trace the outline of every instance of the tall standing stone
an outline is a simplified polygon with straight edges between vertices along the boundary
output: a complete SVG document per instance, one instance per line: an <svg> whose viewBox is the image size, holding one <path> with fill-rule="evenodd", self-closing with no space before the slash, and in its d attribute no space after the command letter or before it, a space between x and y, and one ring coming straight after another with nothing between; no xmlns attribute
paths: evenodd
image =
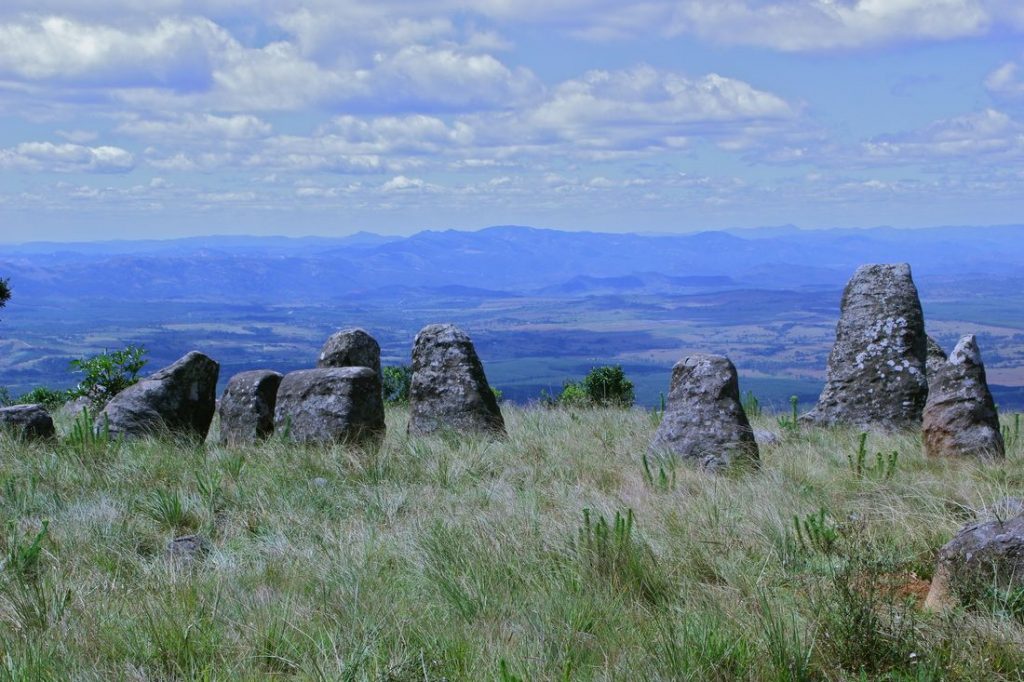
<svg viewBox="0 0 1024 682"><path fill-rule="evenodd" d="M364 330L359 328L352 328L336 332L326 341L319 356L317 364L317 368L344 367L368 367L380 374L381 370L380 347L377 341Z"/></svg>
<svg viewBox="0 0 1024 682"><path fill-rule="evenodd" d="M192 351L171 365L143 379L122 391L112 398L96 419L97 429L109 424L111 436L138 437L164 433L205 440L216 408L216 387L220 364L200 352Z"/></svg>
<svg viewBox="0 0 1024 682"><path fill-rule="evenodd" d="M231 378L219 402L218 411L220 418L220 443L226 445L236 445L255 442L268 438L274 432L274 413L276 402L277 391L283 377L280 373L268 370L254 370L238 373Z"/></svg>
<svg viewBox="0 0 1024 682"><path fill-rule="evenodd" d="M410 418L408 433L415 435L426 435L441 430L503 434L505 429L502 415L496 399L490 387L470 337L452 324L434 324L423 328L416 337L412 353L412 376L410 390Z"/></svg>
<svg viewBox="0 0 1024 682"><path fill-rule="evenodd" d="M346 367L342 368L322 368L296 371L285 375L278 388L274 422L276 431L299 443L322 444L334 442L358 443L383 437L385 430L385 419L380 377L378 373L367 367Z"/></svg>
<svg viewBox="0 0 1024 682"><path fill-rule="evenodd" d="M673 367L667 404L660 424L650 444L651 452L669 452L688 460L696 461L706 468L716 469L723 468L738 460L756 461L760 456L753 432L741 403L736 369L728 358L716 355L696 354L684 358Z"/></svg>
<svg viewBox="0 0 1024 682"><path fill-rule="evenodd" d="M919 427L928 391L926 372L927 343L922 310L909 264L867 264L859 268L844 290L835 342L828 360L826 384L814 409L803 419L822 425L847 424L864 428L891 430Z"/></svg>
<svg viewBox="0 0 1024 682"><path fill-rule="evenodd" d="M967 335L961 339L947 361L929 374L929 394L923 417L924 444L927 455L942 457L957 456L991 458L1005 457L1005 448L995 405L987 384L984 364L974 335Z"/></svg>

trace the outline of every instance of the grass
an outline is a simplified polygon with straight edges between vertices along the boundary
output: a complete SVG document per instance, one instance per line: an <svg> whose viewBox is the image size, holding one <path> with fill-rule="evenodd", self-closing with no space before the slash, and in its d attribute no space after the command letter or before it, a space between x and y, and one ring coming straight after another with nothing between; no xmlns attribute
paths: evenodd
<svg viewBox="0 0 1024 682"><path fill-rule="evenodd" d="M937 549L959 528L1005 496L1024 496L1024 449L1018 442L1002 464L925 460L917 436L868 436L867 452L899 453L890 476L866 476L850 467L860 447L858 431L802 429L763 449L761 469L714 476L677 463L643 458L655 425L644 411L529 409L506 406L507 441L405 436L406 411L390 410L386 441L370 450L295 447L279 440L239 450L164 441L24 444L0 437L0 679L584 680L859 680L1022 679L1024 638L1019 609L1004 604L934 615L919 608ZM193 561L170 560L164 552L169 539L191 532L209 539L210 553ZM774 415L756 418L755 428L774 428Z"/></svg>

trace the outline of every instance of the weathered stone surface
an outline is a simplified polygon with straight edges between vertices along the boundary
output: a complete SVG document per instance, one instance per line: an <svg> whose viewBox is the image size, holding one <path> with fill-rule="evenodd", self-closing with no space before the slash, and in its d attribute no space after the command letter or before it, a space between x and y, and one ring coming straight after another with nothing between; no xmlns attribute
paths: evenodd
<svg viewBox="0 0 1024 682"><path fill-rule="evenodd" d="M197 535L186 535L175 538L168 543L167 548L167 553L168 557L174 560L185 561L189 561L201 558L209 552L209 543L203 536Z"/></svg>
<svg viewBox="0 0 1024 682"><path fill-rule="evenodd" d="M665 413L649 447L653 452L669 452L712 469L723 468L738 460L756 461L759 457L758 447L752 430L741 403L736 369L728 358L716 355L698 354L686 357L673 367L669 393Z"/></svg>
<svg viewBox="0 0 1024 682"><path fill-rule="evenodd" d="M923 427L925 451L928 456L945 457L956 456L990 458L1001 458L1005 456L1004 444L994 402L988 387L982 358L974 334L962 337L946 363L938 365L929 376L929 394L923 417Z"/></svg>
<svg viewBox="0 0 1024 682"><path fill-rule="evenodd" d="M929 379L936 372L947 362L948 356L938 343L932 337L926 336L926 374Z"/></svg>
<svg viewBox="0 0 1024 682"><path fill-rule="evenodd" d="M423 328L416 337L412 353L412 375L410 391L410 418L408 433L416 435L426 435L438 431L504 433L504 421L497 401L488 383L484 370L469 336L455 326L448 324L434 324Z"/></svg>
<svg viewBox="0 0 1024 682"><path fill-rule="evenodd" d="M96 426L99 430L108 422L111 435L131 438L149 435L165 434L205 440L215 411L217 381L220 364L200 352L192 351L174 363L143 379L114 396L97 417Z"/></svg>
<svg viewBox="0 0 1024 682"><path fill-rule="evenodd" d="M348 367L344 368L322 368L296 371L285 375L278 388L274 419L277 432L288 436L293 441L303 443L319 443L340 442L357 443L383 436L385 430L384 409L379 373L367 367Z"/></svg>
<svg viewBox="0 0 1024 682"><path fill-rule="evenodd" d="M38 404L28 404L0 408L0 427L13 433L18 437L27 440L48 439L55 437L55 428L51 416L43 406Z"/></svg>
<svg viewBox="0 0 1024 682"><path fill-rule="evenodd" d="M252 370L233 375L218 402L218 413L220 417L220 442L225 445L238 445L263 440L273 434L274 426L274 413L277 391L283 377L280 373L269 370Z"/></svg>
<svg viewBox="0 0 1024 682"><path fill-rule="evenodd" d="M352 328L336 332L327 340L322 349L317 364L317 368L342 367L368 367L380 374L381 370L380 353L380 347L377 341L365 331L359 328Z"/></svg>
<svg viewBox="0 0 1024 682"><path fill-rule="evenodd" d="M782 436L775 432L764 429L756 429L754 433L755 440L759 446L773 446L782 443Z"/></svg>
<svg viewBox="0 0 1024 682"><path fill-rule="evenodd" d="M928 391L926 372L927 344L922 310L909 264L868 264L859 268L844 290L835 342L828 361L826 384L815 408L801 419L821 425L843 424L886 431L919 427Z"/></svg>
<svg viewBox="0 0 1024 682"><path fill-rule="evenodd" d="M937 565L925 606L934 609L945 608L959 602L970 602L994 588L1002 591L1024 587L1024 514L1008 519L969 524L959 531L955 537L940 550Z"/></svg>

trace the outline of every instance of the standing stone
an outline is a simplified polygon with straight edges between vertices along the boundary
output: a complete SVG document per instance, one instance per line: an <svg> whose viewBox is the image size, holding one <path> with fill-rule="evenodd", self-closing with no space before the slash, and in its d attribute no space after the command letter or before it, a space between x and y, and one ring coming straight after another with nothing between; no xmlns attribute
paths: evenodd
<svg viewBox="0 0 1024 682"><path fill-rule="evenodd" d="M859 268L844 290L835 342L828 361L826 384L814 409L802 419L822 425L848 424L862 428L888 430L919 428L927 395L926 362L927 344L922 310L909 264L868 264Z"/></svg>
<svg viewBox="0 0 1024 682"><path fill-rule="evenodd" d="M11 432L17 437L26 440L32 440L49 439L55 437L55 428L51 416L41 404L28 404L0 408L0 427Z"/></svg>
<svg viewBox="0 0 1024 682"><path fill-rule="evenodd" d="M931 609L943 609L961 602L968 603L996 592L1006 593L1024 587L1024 516L1017 514L1014 518L969 524L960 530L952 540L940 549L936 569L924 607Z"/></svg>
<svg viewBox="0 0 1024 682"><path fill-rule="evenodd" d="M415 338L412 354L412 376L410 390L410 420L407 431L413 435L426 435L443 430L500 434L505 432L504 421L496 399L490 387L470 337L452 324L434 324L423 328Z"/></svg>
<svg viewBox="0 0 1024 682"><path fill-rule="evenodd" d="M205 440L215 411L216 399L216 386L219 373L219 363L199 352L193 350L171 365L143 379L114 396L98 416L95 423L98 430L109 424L111 437L123 436L129 438L163 434Z"/></svg>
<svg viewBox="0 0 1024 682"><path fill-rule="evenodd" d="M934 374L946 364L948 357L945 352L941 347L931 336L926 336L926 374L929 381Z"/></svg>
<svg viewBox="0 0 1024 682"><path fill-rule="evenodd" d="M344 367L367 367L381 374L380 347L377 341L365 331L359 328L352 328L336 332L327 340L322 349L317 364L317 368Z"/></svg>
<svg viewBox="0 0 1024 682"><path fill-rule="evenodd" d="M688 460L693 460L710 469L724 468L738 460L755 461L759 459L759 451L753 432L741 403L736 368L727 357L715 355L697 354L686 357L673 367L667 405L661 422L650 444L651 452L669 452Z"/></svg>
<svg viewBox="0 0 1024 682"><path fill-rule="evenodd" d="M923 417L924 444L926 455L940 457L958 456L988 458L1005 458L1004 443L994 402L988 387L982 358L974 335L967 335L961 339L947 361L929 374L929 394Z"/></svg>
<svg viewBox="0 0 1024 682"><path fill-rule="evenodd" d="M377 372L367 367L346 367L342 368L322 368L296 371L285 375L278 388L274 422L276 431L295 442L324 444L334 442L357 443L382 437L385 431L384 409L380 377Z"/></svg>
<svg viewBox="0 0 1024 682"><path fill-rule="evenodd" d="M263 440L272 435L274 428L274 413L277 391L283 377L280 373L268 370L253 370L234 375L230 380L218 404L218 413L220 417L220 443L226 445L238 445Z"/></svg>

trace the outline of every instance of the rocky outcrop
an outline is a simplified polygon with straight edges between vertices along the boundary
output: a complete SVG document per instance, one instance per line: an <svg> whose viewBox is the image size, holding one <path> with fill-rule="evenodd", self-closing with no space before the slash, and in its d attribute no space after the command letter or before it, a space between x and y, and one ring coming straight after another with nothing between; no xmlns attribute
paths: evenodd
<svg viewBox="0 0 1024 682"><path fill-rule="evenodd" d="M216 386L219 373L219 364L200 352L192 351L171 365L143 379L115 395L96 418L97 430L109 425L111 436L131 438L163 434L205 440L215 411L216 399Z"/></svg>
<svg viewBox="0 0 1024 682"><path fill-rule="evenodd" d="M929 375L929 394L923 417L923 434L926 455L936 457L959 457L1004 458L1005 450L996 408L987 384L985 370L975 336L969 335L962 338L945 363L937 363Z"/></svg>
<svg viewBox="0 0 1024 682"><path fill-rule="evenodd" d="M219 442L225 445L239 445L261 441L273 434L277 391L283 377L280 373L268 370L253 370L234 375L230 380L218 404L219 424Z"/></svg>
<svg viewBox="0 0 1024 682"><path fill-rule="evenodd" d="M711 469L723 468L738 460L755 461L759 458L758 445L741 403L736 369L728 358L716 355L697 354L686 357L673 367L669 393L665 412L650 445L651 451L671 453Z"/></svg>
<svg viewBox="0 0 1024 682"><path fill-rule="evenodd" d="M55 428L51 416L43 406L38 404L28 404L0 408L0 428L13 434L18 438L29 440L49 439L55 437Z"/></svg>
<svg viewBox="0 0 1024 682"><path fill-rule="evenodd" d="M947 362L948 358L945 352L941 347L931 336L926 336L926 375L929 379L934 374Z"/></svg>
<svg viewBox="0 0 1024 682"><path fill-rule="evenodd" d="M380 347L377 341L365 331L359 328L352 328L336 332L327 340L322 349L317 364L317 368L360 367L367 367L381 374Z"/></svg>
<svg viewBox="0 0 1024 682"><path fill-rule="evenodd" d="M469 336L455 326L448 324L435 324L423 328L416 337L412 353L412 377L410 391L410 420L407 432L414 435L424 435L447 430L460 433L470 432L504 434L504 421L496 399L488 383L484 370Z"/></svg>
<svg viewBox="0 0 1024 682"><path fill-rule="evenodd" d="M296 371L285 375L278 388L274 422L276 431L294 442L305 443L359 443L382 437L385 431L384 407L379 373L367 367L347 367L343 368L322 368Z"/></svg>
<svg viewBox="0 0 1024 682"><path fill-rule="evenodd" d="M926 608L941 609L960 603L971 603L996 591L1003 592L1024 587L1024 514L1012 518L970 524L961 529L951 541L941 548L930 591L925 603Z"/></svg>
<svg viewBox="0 0 1024 682"><path fill-rule="evenodd" d="M922 311L909 264L864 265L859 268L844 290L835 342L828 360L826 384L815 408L802 420L822 425L846 424L864 428L890 431L919 428L928 392L926 373L927 342Z"/></svg>

